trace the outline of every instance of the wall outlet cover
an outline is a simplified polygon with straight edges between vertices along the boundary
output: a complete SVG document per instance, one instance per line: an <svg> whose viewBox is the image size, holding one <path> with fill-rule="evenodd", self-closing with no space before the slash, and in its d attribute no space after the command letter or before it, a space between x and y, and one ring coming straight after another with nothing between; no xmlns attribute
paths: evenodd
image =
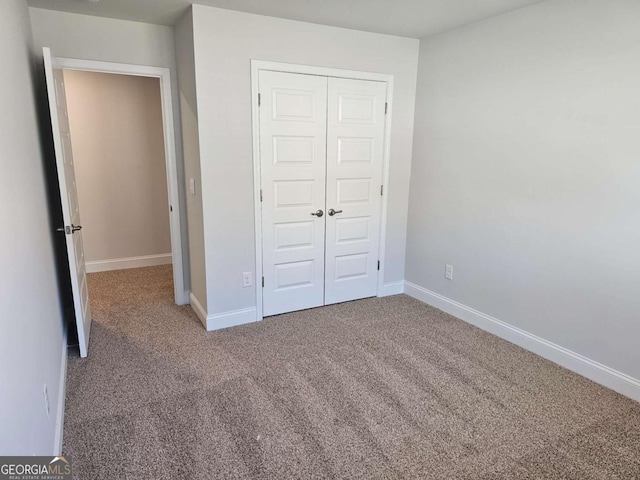
<svg viewBox="0 0 640 480"><path fill-rule="evenodd" d="M445 267L445 278L449 280L453 280L453 266L448 264L446 264Z"/></svg>

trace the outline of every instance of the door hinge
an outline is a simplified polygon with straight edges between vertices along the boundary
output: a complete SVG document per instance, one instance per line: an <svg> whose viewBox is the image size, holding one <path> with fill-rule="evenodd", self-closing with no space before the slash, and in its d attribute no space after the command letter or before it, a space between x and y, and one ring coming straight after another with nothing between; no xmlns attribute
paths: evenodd
<svg viewBox="0 0 640 480"><path fill-rule="evenodd" d="M258 106L261 106L261 95L262 94L258 93Z"/></svg>
<svg viewBox="0 0 640 480"><path fill-rule="evenodd" d="M384 187L382 184L380 190L380 195L383 196L384 194Z"/></svg>
<svg viewBox="0 0 640 480"><path fill-rule="evenodd" d="M262 287L264 288L265 283L264 279L264 275L262 278Z"/></svg>
<svg viewBox="0 0 640 480"><path fill-rule="evenodd" d="M260 202L264 201L263 200L263 191L264 190L260 189Z"/></svg>
<svg viewBox="0 0 640 480"><path fill-rule="evenodd" d="M171 204L170 207L170 212L173 212L173 208Z"/></svg>
<svg viewBox="0 0 640 480"><path fill-rule="evenodd" d="M389 103L385 102L385 116L388 112L388 104Z"/></svg>
<svg viewBox="0 0 640 480"><path fill-rule="evenodd" d="M380 268L380 262L378 259L377 265L377 269L379 272Z"/></svg>

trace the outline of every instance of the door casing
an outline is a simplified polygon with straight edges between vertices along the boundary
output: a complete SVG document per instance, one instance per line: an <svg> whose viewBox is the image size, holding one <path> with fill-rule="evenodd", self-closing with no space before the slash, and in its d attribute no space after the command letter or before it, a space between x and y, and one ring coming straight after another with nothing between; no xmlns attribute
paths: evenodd
<svg viewBox="0 0 640 480"><path fill-rule="evenodd" d="M169 205L167 207L169 211L171 240L174 293L175 303L179 305L190 304L189 293L185 288L181 218L182 209L177 164L176 145L170 72L169 68L105 62L89 60L65 58L57 57L58 67L62 69L158 78L160 82L161 101L165 157Z"/></svg>
<svg viewBox="0 0 640 480"><path fill-rule="evenodd" d="M256 318L257 322L263 320L263 296L262 285L263 269L262 246L262 220L260 190L261 186L261 171L258 98L259 90L259 72L262 70L288 73L314 75L320 76L384 82L387 84L387 113L385 117L384 147L382 181L384 192L382 199L379 239L379 252L380 268L378 273L377 296L381 296L383 289L384 281L387 219L391 125L393 108L393 75L322 67L301 65L257 60L251 60L252 128L254 189L254 208L255 256Z"/></svg>

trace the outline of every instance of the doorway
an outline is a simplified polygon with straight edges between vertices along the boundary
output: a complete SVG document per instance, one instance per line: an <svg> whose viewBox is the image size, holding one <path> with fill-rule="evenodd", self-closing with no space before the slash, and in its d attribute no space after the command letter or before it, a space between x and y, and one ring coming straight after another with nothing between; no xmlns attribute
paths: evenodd
<svg viewBox="0 0 640 480"><path fill-rule="evenodd" d="M147 266L168 263L172 264L175 304L182 305L189 303L185 288L180 208L174 123L171 95L171 82L169 69L165 68L65 58L55 58L56 66L63 71L64 77L92 73L115 78L122 76L132 79L137 78L150 81L153 89L157 88L160 96L155 95L155 108L160 108L163 149L163 162L164 186L161 193L162 199L155 199L163 202L164 215L168 220L170 249L165 252L159 252L148 255L135 255L119 257L123 262L106 262L101 264L99 259L89 259L90 263L87 267L87 272L101 271L101 269L118 269L118 263L125 267ZM158 217L156 224L163 221ZM156 149L160 148L156 141Z"/></svg>
<svg viewBox="0 0 640 480"><path fill-rule="evenodd" d="M81 221L76 168L71 138L72 122L78 130L94 131L94 139L81 144L80 150L92 152L84 158L103 169L97 176L89 164L91 185L85 185L85 204L90 196L102 220L108 219L102 235L94 236L94 256L106 251L120 251L126 234L124 226L128 223L139 249L141 244L149 243L149 238L141 239L135 236L148 236L145 228L137 229L136 220L126 222L123 217L144 204L160 208L154 213L147 211L137 220L144 224L157 224L161 230L168 225L170 238L150 239L156 248L166 248L170 243L171 251L169 262L172 266L174 301L180 305L187 303L182 258L180 208L169 69L59 58L52 55L46 46L43 50L45 75L53 138L54 150L64 225L56 229L64 235L67 252L76 325L81 357L87 357L92 318L88 298L86 261ZM75 102L76 119L72 121L67 108L67 81L75 82L82 76L64 71L99 73L102 82L127 80L124 76L153 78L149 85L137 85L148 93L142 97L155 106L151 108L142 101L142 109L155 110L155 118L142 120L156 126L155 130L149 125L140 125L140 133L145 131L143 141L121 127L120 122L126 123L128 115L116 113L111 125L118 133L105 141L104 127L108 127L107 115L87 120L101 100L107 112L117 104L123 105L122 91L116 92L108 99L103 88L93 88L101 94L94 98L84 98ZM134 262L149 261L165 263L169 253L155 254L93 261L89 268L110 270L143 266ZM138 148L125 159L117 158L123 144L146 145L148 152L158 165L140 167L141 171L135 172L144 148ZM118 167L124 166L124 174L120 171L120 180L124 179L133 184L133 191L121 192L122 185L109 185L107 181ZM144 190L138 186L155 178L161 182L155 198L147 199ZM89 158L103 156L106 151L112 153L105 158ZM98 198L100 192L112 198ZM96 147L96 137L104 143ZM128 99L133 104L139 103L134 99ZM100 166L100 160L109 164Z"/></svg>
<svg viewBox="0 0 640 480"><path fill-rule="evenodd" d="M382 276L384 229L386 214L384 187L388 174L387 156L390 89L390 77L382 75L253 62L253 86L259 102L254 111L254 177L259 189L259 199L256 209L256 264L261 277L257 303L260 317L369 297L377 295Z"/></svg>
<svg viewBox="0 0 640 480"><path fill-rule="evenodd" d="M172 264L171 240L168 210L168 195L162 122L160 83L157 78L71 70L63 70L74 162L78 201L81 213L86 270L88 274L116 270Z"/></svg>

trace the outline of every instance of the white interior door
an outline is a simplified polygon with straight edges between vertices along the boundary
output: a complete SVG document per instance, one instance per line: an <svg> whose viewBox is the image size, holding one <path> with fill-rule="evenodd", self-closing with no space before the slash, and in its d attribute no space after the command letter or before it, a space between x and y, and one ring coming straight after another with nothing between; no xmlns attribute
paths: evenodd
<svg viewBox="0 0 640 480"><path fill-rule="evenodd" d="M379 235L381 214L382 174L384 146L386 83L338 78L329 78L328 85L327 172L326 184L327 196L325 291L325 305L377 295Z"/></svg>
<svg viewBox="0 0 640 480"><path fill-rule="evenodd" d="M260 107L259 112L259 137L261 162L263 266L263 315L268 316L286 312L316 307L324 304L325 185L327 77L264 71L259 72Z"/></svg>
<svg viewBox="0 0 640 480"><path fill-rule="evenodd" d="M63 71L56 67L56 58L52 57L49 49L45 47L43 50L45 73L53 136L56 161L64 224L63 228L66 241L76 321L81 357L87 357L91 322L83 245L78 201L66 101Z"/></svg>

